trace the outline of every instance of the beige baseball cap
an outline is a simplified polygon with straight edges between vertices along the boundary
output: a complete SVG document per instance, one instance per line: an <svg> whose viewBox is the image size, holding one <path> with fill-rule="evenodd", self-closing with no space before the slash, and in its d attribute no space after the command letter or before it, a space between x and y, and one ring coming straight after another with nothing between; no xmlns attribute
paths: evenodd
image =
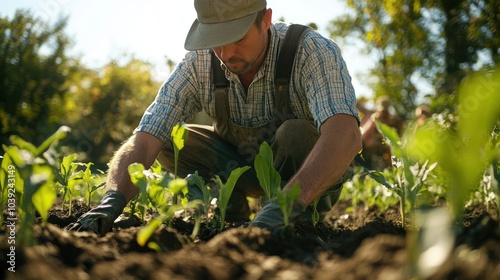
<svg viewBox="0 0 500 280"><path fill-rule="evenodd" d="M197 12L197 18L192 25L185 41L185 50L194 50L207 49L225 45L238 41L246 34L255 20L258 12L266 8L266 0L195 0L194 5Z"/></svg>

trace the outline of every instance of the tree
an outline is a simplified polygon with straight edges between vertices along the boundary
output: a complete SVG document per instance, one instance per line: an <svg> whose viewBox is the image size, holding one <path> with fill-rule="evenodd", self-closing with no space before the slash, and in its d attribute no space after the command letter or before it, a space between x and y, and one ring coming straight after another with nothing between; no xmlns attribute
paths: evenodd
<svg viewBox="0 0 500 280"><path fill-rule="evenodd" d="M20 10L16 12L12 20L5 18L0 18L0 89L2 96L0 100L0 136L2 143L6 143L9 135L16 134L31 142L39 142L43 140L58 128L61 115L60 105L70 85L68 81L79 68L78 60L66 56L66 52L71 42L63 32L68 18L59 19L52 27L34 17L27 11Z"/></svg>
<svg viewBox="0 0 500 280"><path fill-rule="evenodd" d="M354 39L366 46L366 54L373 55L377 61L375 68L370 70L369 75L375 78L370 86L374 89L375 98L384 95L389 96L397 112L408 118L415 107L418 94L435 94L439 95L454 94L459 84L467 73L482 68L488 68L498 64L500 59L500 9L500 0L346 0L352 12L332 21L329 28L332 37L347 41ZM415 84L420 81L426 81L434 90L427 92L420 92Z"/></svg>
<svg viewBox="0 0 500 280"><path fill-rule="evenodd" d="M71 147L77 152L81 153L80 161L94 161L96 168L106 169L106 164L122 142L132 135L133 131L137 126L145 109L154 100L160 84L154 80L152 76L151 65L145 62L132 57L123 65L113 60L108 63L99 71L88 70L80 72L79 77L65 103L65 116L62 121L72 128L71 141Z"/></svg>

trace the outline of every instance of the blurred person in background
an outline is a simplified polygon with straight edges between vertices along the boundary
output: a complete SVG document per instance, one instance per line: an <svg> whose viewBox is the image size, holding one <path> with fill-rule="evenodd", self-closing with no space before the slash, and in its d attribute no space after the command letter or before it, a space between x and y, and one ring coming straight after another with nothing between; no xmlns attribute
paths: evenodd
<svg viewBox="0 0 500 280"><path fill-rule="evenodd" d="M377 97L375 111L368 117L362 126L362 142L363 148L361 154L362 157L361 164L367 168L372 170L376 170L380 171L384 169L392 166L390 147L384 141L383 135L378 131L375 124L375 119L391 127L395 128L396 132L401 136L403 125L403 120L401 117L390 112L391 106L390 100L386 96Z"/></svg>

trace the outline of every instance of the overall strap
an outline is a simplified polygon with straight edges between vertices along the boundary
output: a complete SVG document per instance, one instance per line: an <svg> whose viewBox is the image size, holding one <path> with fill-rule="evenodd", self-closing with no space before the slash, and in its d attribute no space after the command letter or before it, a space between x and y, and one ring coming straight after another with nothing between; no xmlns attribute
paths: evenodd
<svg viewBox="0 0 500 280"><path fill-rule="evenodd" d="M280 121L283 122L288 119L295 118L290 106L289 95L289 84L290 82L293 64L298 45L302 40L306 33L310 31L310 27L298 24L292 24L287 31L285 38L281 47L279 56L277 61L275 75L275 114Z"/></svg>
<svg viewBox="0 0 500 280"><path fill-rule="evenodd" d="M291 76L292 68L298 44L302 39L305 35L311 28L307 26L298 24L290 25L286 35L282 46L280 52L277 62L275 76L275 84L278 91L283 89L279 87L285 86L288 87L289 81Z"/></svg>
<svg viewBox="0 0 500 280"><path fill-rule="evenodd" d="M215 105L216 115L217 119L221 120L229 117L229 110L227 102L227 92L229 88L230 84L229 80L226 78L225 73L220 64L220 61L211 49L211 62L212 84L214 85L215 93Z"/></svg>
<svg viewBox="0 0 500 280"><path fill-rule="evenodd" d="M229 83L230 84L225 75L225 73L220 64L220 61L215 54L216 53L212 50L210 51L211 55L212 81L215 86L216 90L218 88L225 87L229 87Z"/></svg>
<svg viewBox="0 0 500 280"><path fill-rule="evenodd" d="M289 84L291 76L292 68L298 44L309 30L311 30L310 27L298 24L292 24L287 31L276 65L275 80L275 92L276 96L275 105L275 112L279 117L283 121L293 115L290 108L289 101ZM213 51L211 51L211 59L212 81L215 88L216 108L216 116L229 115L227 100L222 100L221 96L225 96L230 85L220 64L220 62Z"/></svg>

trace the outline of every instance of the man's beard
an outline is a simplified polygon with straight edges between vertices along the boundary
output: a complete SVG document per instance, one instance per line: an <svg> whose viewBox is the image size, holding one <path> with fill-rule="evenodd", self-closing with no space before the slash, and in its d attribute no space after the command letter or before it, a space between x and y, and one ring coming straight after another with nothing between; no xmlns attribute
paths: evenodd
<svg viewBox="0 0 500 280"><path fill-rule="evenodd" d="M229 70L234 73L240 75L238 74L243 74L250 70L251 68L251 63L248 62L242 59L237 58L235 59L231 59L228 61L224 63ZM234 63L236 63L241 64L236 67L230 66Z"/></svg>

